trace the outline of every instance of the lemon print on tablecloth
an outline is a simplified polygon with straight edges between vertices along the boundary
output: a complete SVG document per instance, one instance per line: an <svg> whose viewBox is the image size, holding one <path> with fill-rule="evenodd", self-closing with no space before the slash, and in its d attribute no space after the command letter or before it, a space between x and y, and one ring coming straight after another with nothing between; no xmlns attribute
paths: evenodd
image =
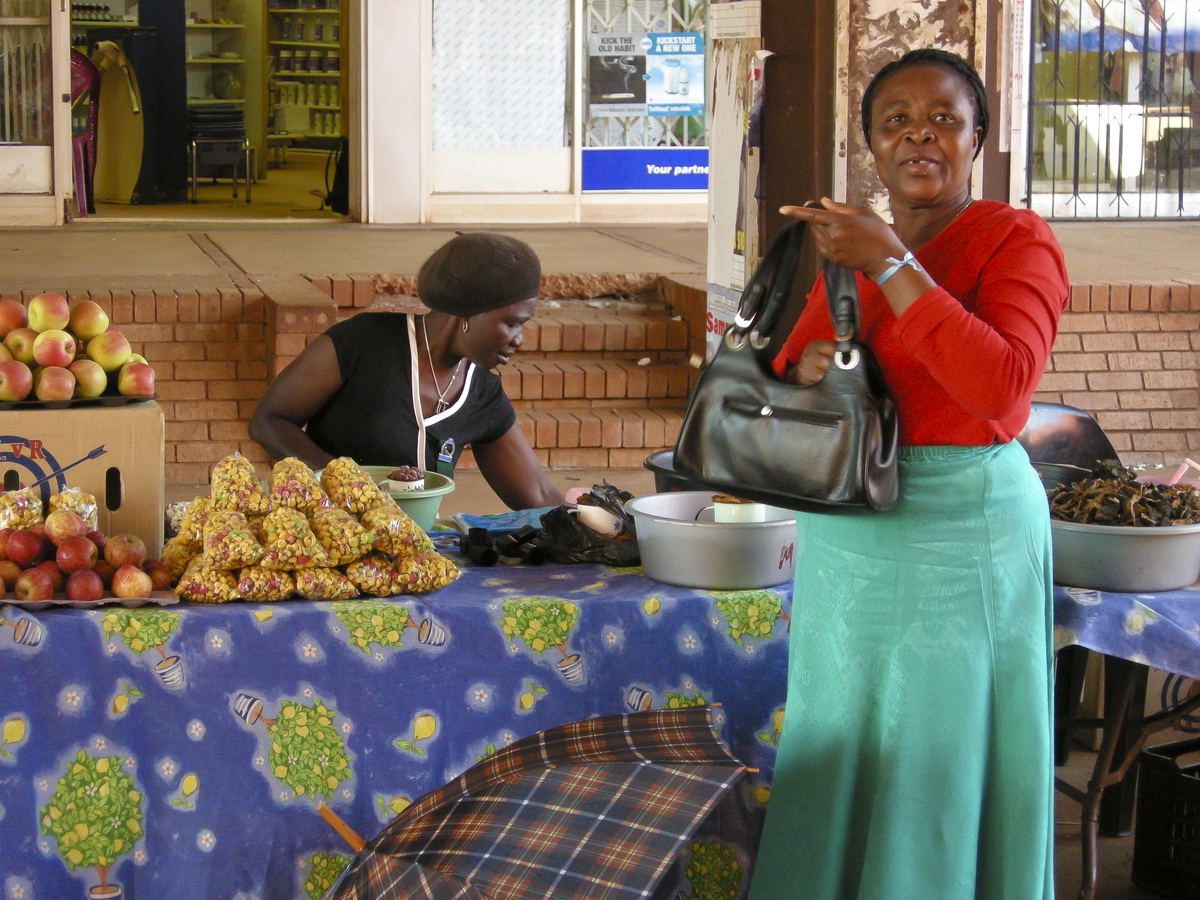
<svg viewBox="0 0 1200 900"><path fill-rule="evenodd" d="M518 712L527 712L533 709L539 696L548 693L547 690L535 682L530 681L525 684L526 690L518 695L516 704Z"/></svg>
<svg viewBox="0 0 1200 900"><path fill-rule="evenodd" d="M374 798L377 816L381 822L390 822L393 817L402 812L411 805L411 800L403 795L396 795L389 798L384 795L376 794Z"/></svg>
<svg viewBox="0 0 1200 900"><path fill-rule="evenodd" d="M732 848L722 843L713 841L696 841L689 846L690 858L685 871L685 876L692 889L689 896L702 900L730 900L738 896L743 877L743 870Z"/></svg>
<svg viewBox="0 0 1200 900"><path fill-rule="evenodd" d="M397 739L393 742L396 747L419 756L424 756L425 752L419 745L421 741L426 741L433 737L437 729L437 720L431 713L421 713L413 719L411 739Z"/></svg>
<svg viewBox="0 0 1200 900"><path fill-rule="evenodd" d="M781 706L772 713L770 730L763 730L756 733L756 738L763 743L773 746L778 747L780 735L782 730L785 708Z"/></svg>
<svg viewBox="0 0 1200 900"><path fill-rule="evenodd" d="M129 710L130 706L144 695L133 684L126 682L120 682L117 692L113 695L109 702L109 708L110 716L114 718L122 716Z"/></svg>
<svg viewBox="0 0 1200 900"><path fill-rule="evenodd" d="M579 655L568 653L567 644L578 620L579 608L567 600L537 596L506 599L502 605L503 618L500 624L502 632L506 637L518 640L540 657L548 649L556 649L562 658L556 662L556 669L569 684L582 684L585 679L583 660Z"/></svg>
<svg viewBox="0 0 1200 900"><path fill-rule="evenodd" d="M267 774L291 789L295 797L312 799L331 797L341 784L353 775L343 738L334 726L336 711L326 706L320 698L314 698L311 704L285 700L279 702L278 711L274 719L263 716L263 700L241 692L234 700L234 713L251 725L262 724L269 739L269 748L266 760Z"/></svg>
<svg viewBox="0 0 1200 900"><path fill-rule="evenodd" d="M183 688L186 680L182 662L178 656L167 656L166 645L168 639L177 629L181 620L180 614L156 608L144 607L135 609L117 608L108 609L100 619L100 626L105 638L116 636L139 658L146 649L154 649L160 656L154 667L154 671L166 687L177 690Z"/></svg>
<svg viewBox="0 0 1200 900"><path fill-rule="evenodd" d="M334 883L350 859L349 855L317 853L304 860L301 866L308 869L308 874L303 883L303 890L310 900L320 900Z"/></svg>
<svg viewBox="0 0 1200 900"><path fill-rule="evenodd" d="M197 800L196 795L199 789L199 777L194 773L188 773L181 779L176 793L169 801L172 807L183 810L192 810L196 808Z"/></svg>
<svg viewBox="0 0 1200 900"><path fill-rule="evenodd" d="M372 645L382 648L396 648L404 646L405 631L414 631L417 642L429 646L441 646L449 636L440 625L431 619L417 623L408 609L396 603L373 600L340 601L333 614L345 629L348 641L365 654L370 654Z"/></svg>
<svg viewBox="0 0 1200 900"><path fill-rule="evenodd" d="M68 761L47 803L39 811L39 822L42 833L56 840L56 851L70 870L90 869L99 874L101 889L109 891L108 873L119 860L133 850L137 841L143 838L142 792L136 788L133 777L125 768L126 759L116 756L92 756L80 750L73 760Z"/></svg>
<svg viewBox="0 0 1200 900"><path fill-rule="evenodd" d="M25 718L19 715L14 715L6 718L0 728L0 759L13 759L15 747L23 742L27 734L27 724Z"/></svg>
<svg viewBox="0 0 1200 900"><path fill-rule="evenodd" d="M780 618L790 622L789 617L783 613L781 597L769 590L746 590L742 591L713 591L708 594L713 597L717 609L726 620L727 628L726 635L743 648L747 639L771 639L775 622Z"/></svg>

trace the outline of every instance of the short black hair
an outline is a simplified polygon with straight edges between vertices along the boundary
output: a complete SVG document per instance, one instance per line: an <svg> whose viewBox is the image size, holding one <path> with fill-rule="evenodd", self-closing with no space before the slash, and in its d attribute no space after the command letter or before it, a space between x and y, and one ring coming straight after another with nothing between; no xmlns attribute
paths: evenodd
<svg viewBox="0 0 1200 900"><path fill-rule="evenodd" d="M981 129L980 139L974 154L978 156L989 131L990 117L984 86L978 73L965 59L954 53L936 48L924 48L911 51L881 68L871 81L863 94L861 106L861 117L863 132L869 147L871 139L871 127L872 123L871 106L879 85L898 70L922 66L938 66L960 76L968 87L975 110L975 125Z"/></svg>

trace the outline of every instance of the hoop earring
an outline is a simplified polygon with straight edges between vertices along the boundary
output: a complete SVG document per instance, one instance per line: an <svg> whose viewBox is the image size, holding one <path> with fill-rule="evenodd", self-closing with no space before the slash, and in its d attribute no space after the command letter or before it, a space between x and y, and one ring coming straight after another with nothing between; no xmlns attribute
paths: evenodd
<svg viewBox="0 0 1200 900"><path fill-rule="evenodd" d="M469 330L469 320L464 319L462 326L462 332L467 333Z"/></svg>

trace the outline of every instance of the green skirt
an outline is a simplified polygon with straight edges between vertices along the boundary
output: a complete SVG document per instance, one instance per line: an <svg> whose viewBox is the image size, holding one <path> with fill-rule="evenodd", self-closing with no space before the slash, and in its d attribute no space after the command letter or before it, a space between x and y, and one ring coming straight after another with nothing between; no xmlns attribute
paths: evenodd
<svg viewBox="0 0 1200 900"><path fill-rule="evenodd" d="M888 513L800 514L791 623L787 704L763 835L751 882L751 900L1053 900L1051 621L1050 532L1045 493L1022 447L1015 442L984 447L912 447L901 451L901 501Z"/></svg>

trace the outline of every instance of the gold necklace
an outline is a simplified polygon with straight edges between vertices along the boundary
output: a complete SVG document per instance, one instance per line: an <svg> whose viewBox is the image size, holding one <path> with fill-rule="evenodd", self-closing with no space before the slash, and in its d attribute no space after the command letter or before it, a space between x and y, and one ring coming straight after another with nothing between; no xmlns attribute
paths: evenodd
<svg viewBox="0 0 1200 900"><path fill-rule="evenodd" d="M462 365L462 357L456 364L446 388L442 389L436 376L435 365L433 360L424 315L421 320L424 343L429 363L431 375L434 381L435 389L439 393L436 401L435 414L441 413L450 403L445 399L455 382Z"/></svg>

